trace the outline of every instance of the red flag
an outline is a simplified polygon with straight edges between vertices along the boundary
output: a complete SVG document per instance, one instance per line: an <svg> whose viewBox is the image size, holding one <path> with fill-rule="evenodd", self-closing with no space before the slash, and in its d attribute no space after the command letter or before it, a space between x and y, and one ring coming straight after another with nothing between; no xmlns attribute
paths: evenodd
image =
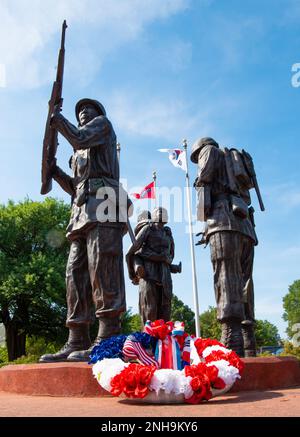
<svg viewBox="0 0 300 437"><path fill-rule="evenodd" d="M145 198L155 199L155 183L154 181L152 182L146 186L145 186L141 192L142 193L131 193L133 194L131 195L137 199L147 199Z"/></svg>

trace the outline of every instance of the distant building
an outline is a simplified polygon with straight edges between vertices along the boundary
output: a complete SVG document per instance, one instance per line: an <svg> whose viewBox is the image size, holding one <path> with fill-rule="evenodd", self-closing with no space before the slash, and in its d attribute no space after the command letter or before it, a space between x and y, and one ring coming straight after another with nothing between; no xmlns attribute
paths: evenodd
<svg viewBox="0 0 300 437"><path fill-rule="evenodd" d="M271 353L273 355L277 355L283 352L284 348L281 346L264 346L259 348L259 353L261 354L265 352Z"/></svg>

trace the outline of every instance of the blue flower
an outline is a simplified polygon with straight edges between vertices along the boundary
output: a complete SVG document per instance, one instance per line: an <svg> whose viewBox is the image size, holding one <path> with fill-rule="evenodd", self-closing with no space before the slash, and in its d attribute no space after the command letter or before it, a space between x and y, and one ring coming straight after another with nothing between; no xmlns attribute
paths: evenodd
<svg viewBox="0 0 300 437"><path fill-rule="evenodd" d="M117 335L119 336L114 336L107 339L103 340L97 345L94 346L90 355L90 359L89 364L94 364L98 361L100 361L106 358L122 358L122 352L123 346L127 337L126 335Z"/></svg>

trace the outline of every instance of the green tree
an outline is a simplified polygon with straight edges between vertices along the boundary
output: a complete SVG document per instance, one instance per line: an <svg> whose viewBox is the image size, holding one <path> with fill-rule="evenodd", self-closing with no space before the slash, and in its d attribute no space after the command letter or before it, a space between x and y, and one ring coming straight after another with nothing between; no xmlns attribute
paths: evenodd
<svg viewBox="0 0 300 437"><path fill-rule="evenodd" d="M287 333L290 339L295 333L293 330L293 325L300 323L300 280L295 280L293 284L289 286L289 290L287 294L283 297L283 306L284 310L283 319L288 322Z"/></svg>
<svg viewBox="0 0 300 437"><path fill-rule="evenodd" d="M208 310L207 310L200 315L200 319L201 337L206 338L210 338L219 340L221 336L221 325L217 320L217 310L215 307L209 306Z"/></svg>
<svg viewBox="0 0 300 437"><path fill-rule="evenodd" d="M171 320L176 321L183 321L185 324L185 332L189 333L190 334L195 334L195 322L194 313L189 306L184 304L176 295L173 295L172 300L171 316Z"/></svg>
<svg viewBox="0 0 300 437"><path fill-rule="evenodd" d="M133 314L132 312L132 308L130 307L126 312L122 314L121 319L121 332L124 334L129 334L133 332L138 332L142 330L142 322L141 318L139 314Z"/></svg>
<svg viewBox="0 0 300 437"><path fill-rule="evenodd" d="M280 336L277 327L268 321L266 320L256 320L255 332L257 347L268 346L276 346L280 344L281 342Z"/></svg>
<svg viewBox="0 0 300 437"><path fill-rule="evenodd" d="M5 325L6 341L9 361L26 354L26 335L32 335L43 336L49 340L57 340L64 335L64 322L66 313L65 292L65 268L69 246L64 235L70 212L70 207L63 202L48 198L43 202L34 202L28 199L17 204L11 201L6 205L0 205L0 321Z"/></svg>

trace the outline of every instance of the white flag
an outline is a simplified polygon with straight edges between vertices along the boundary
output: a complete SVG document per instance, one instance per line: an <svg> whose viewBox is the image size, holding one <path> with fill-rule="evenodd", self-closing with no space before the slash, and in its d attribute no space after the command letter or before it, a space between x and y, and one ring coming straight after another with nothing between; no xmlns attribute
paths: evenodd
<svg viewBox="0 0 300 437"><path fill-rule="evenodd" d="M184 151L180 149L158 149L158 151L163 152L165 152L169 153L169 159L172 164L176 167L180 168L184 171L186 172L187 171L187 167L186 158Z"/></svg>

